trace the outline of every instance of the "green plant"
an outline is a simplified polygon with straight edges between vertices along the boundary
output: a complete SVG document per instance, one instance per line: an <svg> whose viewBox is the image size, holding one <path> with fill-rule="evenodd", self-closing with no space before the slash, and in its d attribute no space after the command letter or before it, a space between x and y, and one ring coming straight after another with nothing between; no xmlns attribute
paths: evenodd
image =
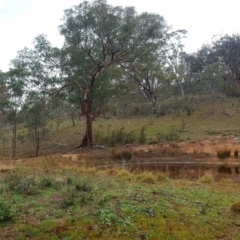
<svg viewBox="0 0 240 240"><path fill-rule="evenodd" d="M45 177L42 179L42 183L43 187L50 188L54 186L55 180L54 178L50 177Z"/></svg>
<svg viewBox="0 0 240 240"><path fill-rule="evenodd" d="M78 191L88 192L92 191L92 186L88 183L86 182L88 181L82 180L84 181L80 181L76 183L75 184L75 189Z"/></svg>
<svg viewBox="0 0 240 240"><path fill-rule="evenodd" d="M165 140L168 141L175 141L179 139L180 137L178 133L173 129L172 129L168 132L169 133L165 135Z"/></svg>
<svg viewBox="0 0 240 240"><path fill-rule="evenodd" d="M8 186L8 190L13 191L20 194L32 195L36 195L38 192L38 183L36 179L35 175L29 174L30 175L24 174L23 174L15 170L11 172L10 173L10 174L5 177L5 182L7 185Z"/></svg>
<svg viewBox="0 0 240 240"><path fill-rule="evenodd" d="M14 214L9 203L7 203L4 199L0 198L0 222L3 222L11 219L14 215Z"/></svg>
<svg viewBox="0 0 240 240"><path fill-rule="evenodd" d="M117 223L118 217L114 212L108 209L101 209L97 211L96 214L99 218L102 223L103 224L109 226L109 227L112 226Z"/></svg>

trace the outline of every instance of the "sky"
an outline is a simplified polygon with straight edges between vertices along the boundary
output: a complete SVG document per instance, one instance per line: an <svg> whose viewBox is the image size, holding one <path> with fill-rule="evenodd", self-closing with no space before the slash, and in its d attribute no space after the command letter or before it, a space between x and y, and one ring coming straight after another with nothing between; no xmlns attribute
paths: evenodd
<svg viewBox="0 0 240 240"><path fill-rule="evenodd" d="M240 16L239 12L240 0L147 0L107 0L108 4L122 6L134 6L139 13L146 12L156 13L162 15L170 26L176 29L186 29L188 32L187 37L184 41L186 52L192 52L196 51L204 44L210 43L213 35L240 33ZM58 27L61 23L61 19L64 14L64 10L74 5L78 5L83 0L0 0L0 70L7 71L10 66L10 61L16 57L18 51L26 47L32 48L32 43L35 37L40 34L45 34L54 47L61 47L63 43L63 37L59 35Z"/></svg>

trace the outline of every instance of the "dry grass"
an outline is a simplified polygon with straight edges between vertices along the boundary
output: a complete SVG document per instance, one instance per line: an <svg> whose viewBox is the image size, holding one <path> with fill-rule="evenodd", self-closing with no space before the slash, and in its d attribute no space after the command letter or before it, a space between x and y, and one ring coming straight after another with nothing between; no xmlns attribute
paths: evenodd
<svg viewBox="0 0 240 240"><path fill-rule="evenodd" d="M207 173L201 177L198 181L201 183L210 183L214 182L215 178L215 176L214 175L210 173Z"/></svg>

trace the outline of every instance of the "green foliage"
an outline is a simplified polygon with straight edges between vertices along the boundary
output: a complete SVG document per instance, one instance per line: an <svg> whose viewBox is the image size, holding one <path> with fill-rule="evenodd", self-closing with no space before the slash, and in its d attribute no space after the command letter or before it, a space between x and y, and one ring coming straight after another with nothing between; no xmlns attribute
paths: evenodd
<svg viewBox="0 0 240 240"><path fill-rule="evenodd" d="M117 223L118 217L113 211L106 209L101 209L99 210L95 213L98 217L102 223L103 224L109 227L115 225Z"/></svg>
<svg viewBox="0 0 240 240"><path fill-rule="evenodd" d="M13 171L9 173L4 180L6 185L6 188L19 194L31 195L35 195L38 194L40 186L39 185L38 181L36 180L35 175L27 175L23 174L18 171Z"/></svg>
<svg viewBox="0 0 240 240"><path fill-rule="evenodd" d="M11 205L4 200L4 199L0 197L0 222L4 222L10 220L14 215L14 214L11 208Z"/></svg>
<svg viewBox="0 0 240 240"><path fill-rule="evenodd" d="M175 141L179 140L180 136L179 135L175 130L176 129L172 128L171 129L169 132L165 134L161 132L158 132L156 136L158 142L165 141Z"/></svg>
<svg viewBox="0 0 240 240"><path fill-rule="evenodd" d="M111 127L113 126L109 125L106 133L102 132L101 130L102 126L101 125L98 127L100 128L95 131L94 138L95 141L100 143L103 144L107 144L107 145L112 147L118 144L129 144L134 142L135 138L133 132L127 133L129 132L126 132L124 127L119 128L116 130L112 130Z"/></svg>

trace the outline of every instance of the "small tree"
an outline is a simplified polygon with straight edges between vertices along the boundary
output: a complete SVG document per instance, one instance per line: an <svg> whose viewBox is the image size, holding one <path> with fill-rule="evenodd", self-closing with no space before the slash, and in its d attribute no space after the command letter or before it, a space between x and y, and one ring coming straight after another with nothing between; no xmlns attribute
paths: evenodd
<svg viewBox="0 0 240 240"><path fill-rule="evenodd" d="M35 155L38 156L40 147L40 142L41 138L45 136L47 132L47 122L50 116L49 108L47 104L47 100L43 96L39 96L39 93L35 92L30 92L24 105L23 110L25 112L26 120L26 126L29 130L30 136L33 136L35 143Z"/></svg>
<svg viewBox="0 0 240 240"><path fill-rule="evenodd" d="M10 123L12 126L12 158L16 157L17 141L17 130L18 118L19 112L22 106L23 102L24 89L25 85L24 78L24 73L22 69L10 69L6 74L6 81L9 93L9 107L8 114L7 118Z"/></svg>

